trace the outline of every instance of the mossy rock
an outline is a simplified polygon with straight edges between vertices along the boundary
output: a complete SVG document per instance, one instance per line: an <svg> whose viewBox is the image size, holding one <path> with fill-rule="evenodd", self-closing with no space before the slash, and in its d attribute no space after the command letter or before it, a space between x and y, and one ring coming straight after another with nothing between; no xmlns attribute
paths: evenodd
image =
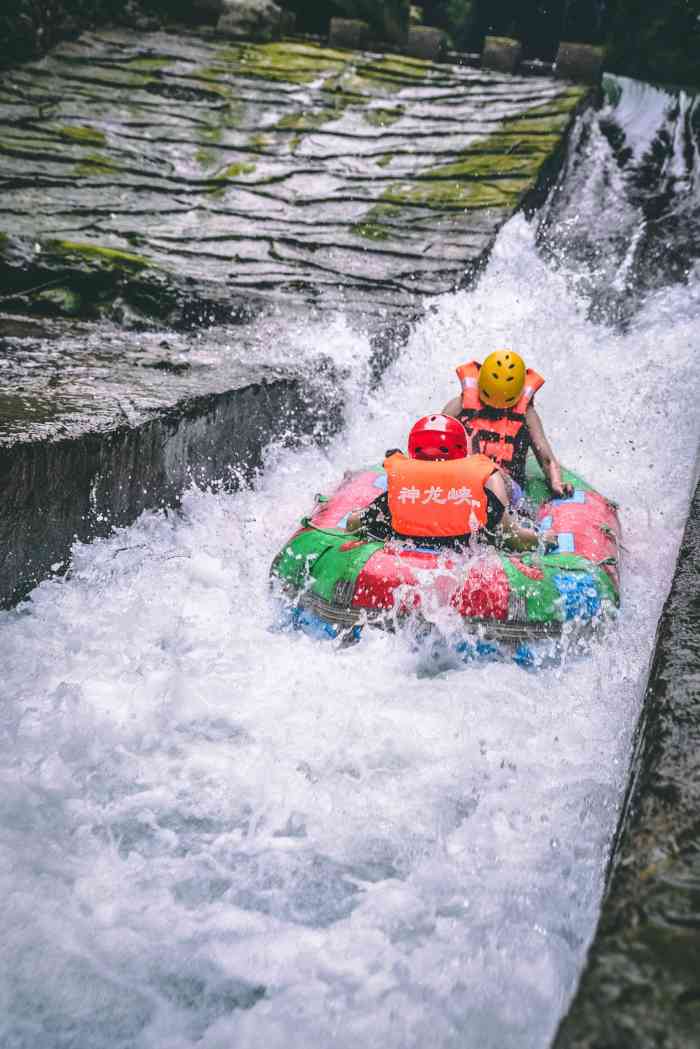
<svg viewBox="0 0 700 1049"><path fill-rule="evenodd" d="M232 88L227 84L221 82L221 77L223 70L214 66L210 67L203 67L199 69L188 78L195 87L199 91L220 96L224 100L231 100L233 97Z"/></svg>
<svg viewBox="0 0 700 1049"><path fill-rule="evenodd" d="M214 126L201 130L201 138L208 143L217 144L221 142L223 134L222 128L219 126Z"/></svg>
<svg viewBox="0 0 700 1049"><path fill-rule="evenodd" d="M238 178L255 172L257 165L249 162L240 162L229 165L215 176L218 179L225 180Z"/></svg>
<svg viewBox="0 0 700 1049"><path fill-rule="evenodd" d="M369 210L363 220L352 225L349 230L353 235L376 241L392 239L400 236L400 230L399 223L405 210L393 204L387 204L377 203ZM387 224L390 220L394 222L394 226Z"/></svg>
<svg viewBox="0 0 700 1049"><path fill-rule="evenodd" d="M82 309L82 298L75 290L65 287L56 287L44 289L31 296L33 301L39 308L45 307L48 312L66 316L76 316L80 314Z"/></svg>
<svg viewBox="0 0 700 1049"><path fill-rule="evenodd" d="M29 423L44 423L49 422L59 416L66 406L57 401L55 397L44 398L35 393L28 396L12 394L3 391L0 395L0 422L10 422L13 426L20 422L25 421Z"/></svg>
<svg viewBox="0 0 700 1049"><path fill-rule="evenodd" d="M76 175L92 176L109 175L119 170L119 166L115 164L101 154L91 153L73 169Z"/></svg>
<svg viewBox="0 0 700 1049"><path fill-rule="evenodd" d="M250 146L255 149L262 150L270 147L274 142L268 134L258 132L252 136L249 141Z"/></svg>
<svg viewBox="0 0 700 1049"><path fill-rule="evenodd" d="M381 128L388 127L394 124L402 118L404 114L404 109L400 106L390 108L374 108L363 111L363 119L372 126Z"/></svg>
<svg viewBox="0 0 700 1049"><path fill-rule="evenodd" d="M254 173L258 165L248 162L238 162L229 165L214 176L215 184L210 192L212 196L219 197L223 196L226 192L227 184L231 181L243 178Z"/></svg>
<svg viewBox="0 0 700 1049"><path fill-rule="evenodd" d="M350 232L355 235L370 240L377 241L390 239L392 234L386 227L376 223L368 222L361 222L350 227Z"/></svg>
<svg viewBox="0 0 700 1049"><path fill-rule="evenodd" d="M161 71L173 64L176 59L170 58L166 56L153 56L151 57L144 56L138 57L127 58L124 65L129 69L148 72L153 71Z"/></svg>
<svg viewBox="0 0 700 1049"><path fill-rule="evenodd" d="M243 45L238 48L222 48L217 53L217 60L225 64L235 64L237 74L266 80L301 84L310 83L325 74L339 73L347 63L347 56L339 52L310 45L298 45L286 43L271 43L259 45Z"/></svg>
<svg viewBox="0 0 700 1049"><path fill-rule="evenodd" d="M490 178L497 178L516 174L524 176L536 175L546 155L538 152L525 155L514 153L484 153L464 155L461 159L450 164L444 165L427 172L425 177L430 179L445 178L475 179Z"/></svg>
<svg viewBox="0 0 700 1049"><path fill-rule="evenodd" d="M73 242L65 240L52 239L45 242L42 246L42 253L48 256L62 256L73 259L78 259L86 263L97 264L100 268L113 269L125 269L131 271L143 270L156 265L142 256L120 250L87 243Z"/></svg>
<svg viewBox="0 0 700 1049"><path fill-rule="evenodd" d="M215 164L218 158L218 154L210 148L200 147L195 152L195 158L198 164L203 168L209 168Z"/></svg>
<svg viewBox="0 0 700 1049"><path fill-rule="evenodd" d="M362 68L363 74L370 77L376 74L382 76L394 76L404 79L414 80L427 78L435 72L436 66L428 61L407 56L386 55Z"/></svg>
<svg viewBox="0 0 700 1049"><path fill-rule="evenodd" d="M54 129L60 137L83 144L104 146L106 143L106 138L105 134L97 129L87 126L72 126L62 126Z"/></svg>
<svg viewBox="0 0 700 1049"><path fill-rule="evenodd" d="M317 110L287 114L280 119L275 126L275 129L304 131L316 129L339 118L343 114L336 109L321 109Z"/></svg>
<svg viewBox="0 0 700 1049"><path fill-rule="evenodd" d="M494 133L475 141L453 161L429 167L411 178L391 184L381 194L380 200L405 209L418 206L447 211L493 208L516 208L533 185L541 168L558 144L575 108L588 91L584 88L573 88L516 116L497 124ZM383 218L375 204L352 229L353 234L379 240Z"/></svg>
<svg viewBox="0 0 700 1049"><path fill-rule="evenodd" d="M405 183L396 183L382 193L381 199L398 205L420 206L437 210L448 209L458 209L462 210L494 207L505 208L515 208L531 184L531 179L501 179L495 182L442 180Z"/></svg>

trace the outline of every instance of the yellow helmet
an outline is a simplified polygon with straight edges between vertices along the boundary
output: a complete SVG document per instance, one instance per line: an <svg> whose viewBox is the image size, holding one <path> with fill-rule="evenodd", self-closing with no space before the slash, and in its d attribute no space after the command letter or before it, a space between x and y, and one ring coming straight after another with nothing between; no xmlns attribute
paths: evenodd
<svg viewBox="0 0 700 1049"><path fill-rule="evenodd" d="M497 408L511 407L519 398L525 382L525 365L523 360L516 352L505 349L491 353L483 363L480 369L478 382L480 397L484 404Z"/></svg>

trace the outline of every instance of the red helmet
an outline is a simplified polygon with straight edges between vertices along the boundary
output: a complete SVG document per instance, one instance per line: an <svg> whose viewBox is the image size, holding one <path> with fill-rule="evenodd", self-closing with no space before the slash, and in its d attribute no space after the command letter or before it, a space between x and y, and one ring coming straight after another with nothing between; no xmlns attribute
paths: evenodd
<svg viewBox="0 0 700 1049"><path fill-rule="evenodd" d="M434 414L422 418L412 427L408 440L408 453L410 458L422 460L446 460L464 458L472 453L472 442L461 422L454 418L443 414Z"/></svg>

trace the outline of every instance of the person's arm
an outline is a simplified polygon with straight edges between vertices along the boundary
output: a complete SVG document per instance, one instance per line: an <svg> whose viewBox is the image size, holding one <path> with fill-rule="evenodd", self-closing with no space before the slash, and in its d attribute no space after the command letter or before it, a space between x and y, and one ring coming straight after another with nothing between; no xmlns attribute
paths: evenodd
<svg viewBox="0 0 700 1049"><path fill-rule="evenodd" d="M461 394L448 401L441 413L452 417L458 418L462 410L462 399Z"/></svg>
<svg viewBox="0 0 700 1049"><path fill-rule="evenodd" d="M528 408L526 414L526 421L534 453L544 473L550 488L555 496L570 496L573 492L573 484L562 482L560 466L546 437L540 417L532 404Z"/></svg>

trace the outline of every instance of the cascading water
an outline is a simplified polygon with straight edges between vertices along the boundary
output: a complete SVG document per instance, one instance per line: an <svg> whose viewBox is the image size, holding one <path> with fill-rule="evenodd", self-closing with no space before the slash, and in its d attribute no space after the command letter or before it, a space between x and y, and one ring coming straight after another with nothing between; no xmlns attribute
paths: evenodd
<svg viewBox="0 0 700 1049"><path fill-rule="evenodd" d="M700 306L700 273L692 259L683 285L643 278L651 291L613 328L590 305L618 267L630 298L642 279L623 253L648 220L629 193L634 164L644 162L656 133L632 130L652 95L645 89L622 121L611 108L589 118L540 229L518 216L504 229L477 289L437 299L378 388L369 388L370 348L338 318L334 326L289 333L290 345L314 343L347 368L347 425L327 450L269 451L266 469L254 487L231 496L191 491L180 514L150 514L104 541L75 549L71 577L40 585L28 603L0 618L3 703L0 707L0 863L4 964L0 984L0 1045L37 1049L339 1046L546 1047L573 990L597 916L657 621L670 579L696 472L698 380L695 343ZM268 564L316 492L331 487L345 468L378 459L386 447L401 445L413 419L456 393L455 365L498 345L511 345L548 378L537 403L557 454L620 504L626 546L621 620L591 652L534 673L503 662L430 672L406 636L367 632L357 646L342 650L276 629L276 610L267 585ZM622 169L608 130L614 125L639 156ZM665 126L676 100L668 95L655 127ZM675 199L690 208L694 188Z"/></svg>

